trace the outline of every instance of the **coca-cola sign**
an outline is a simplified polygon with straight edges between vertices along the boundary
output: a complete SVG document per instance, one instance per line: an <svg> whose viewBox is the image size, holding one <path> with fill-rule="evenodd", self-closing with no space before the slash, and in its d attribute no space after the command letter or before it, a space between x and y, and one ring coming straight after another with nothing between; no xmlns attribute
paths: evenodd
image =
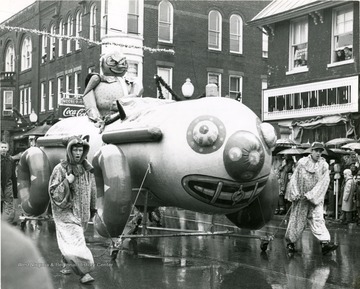
<svg viewBox="0 0 360 289"><path fill-rule="evenodd" d="M59 105L59 118L77 117L80 116L86 116L86 111L84 107L84 106L66 105Z"/></svg>

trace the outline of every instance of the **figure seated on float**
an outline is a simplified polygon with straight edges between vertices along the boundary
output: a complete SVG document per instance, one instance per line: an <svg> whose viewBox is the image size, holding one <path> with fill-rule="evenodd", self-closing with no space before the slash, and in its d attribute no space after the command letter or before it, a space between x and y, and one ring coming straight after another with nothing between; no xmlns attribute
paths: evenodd
<svg viewBox="0 0 360 289"><path fill-rule="evenodd" d="M143 89L141 83L137 82L133 79L125 79L124 76L126 74L128 67L126 57L116 50L101 57L101 64L102 74L94 73L90 73L87 77L85 90L83 94L83 100L88 118L95 123L95 126L100 128L100 134L104 129L106 124L113 122L118 119L126 119L126 114L121 105L128 105L135 101L134 99L142 95Z"/></svg>

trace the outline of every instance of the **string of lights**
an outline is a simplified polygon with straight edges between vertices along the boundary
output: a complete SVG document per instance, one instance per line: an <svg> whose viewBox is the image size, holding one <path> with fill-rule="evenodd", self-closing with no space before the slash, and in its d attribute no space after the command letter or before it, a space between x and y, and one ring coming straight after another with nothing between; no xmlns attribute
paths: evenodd
<svg viewBox="0 0 360 289"><path fill-rule="evenodd" d="M79 36L72 36L55 34L44 31L39 30L20 27L9 26L5 25L0 25L0 30L5 30L19 32L32 33L38 35L43 35L47 37L56 38L62 40L66 40L83 41L89 44L100 45L110 45L119 46L127 48L141 49L148 52L152 53L156 53L161 52L166 53L175 54L175 51L171 49L165 49L153 48L145 46L130 45L113 42L105 42L95 41Z"/></svg>

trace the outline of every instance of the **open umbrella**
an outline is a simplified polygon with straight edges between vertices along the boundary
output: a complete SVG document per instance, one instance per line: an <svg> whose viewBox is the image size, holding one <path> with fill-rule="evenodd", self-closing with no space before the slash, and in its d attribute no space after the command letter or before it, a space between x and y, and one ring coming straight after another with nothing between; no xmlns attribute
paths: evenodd
<svg viewBox="0 0 360 289"><path fill-rule="evenodd" d="M325 146L331 148L339 148L346 144L351 143L357 142L356 140L348 138L335 138L325 143Z"/></svg>
<svg viewBox="0 0 360 289"><path fill-rule="evenodd" d="M291 147L299 145L294 141L290 139L278 139L276 142L276 146L279 147Z"/></svg>
<svg viewBox="0 0 360 289"><path fill-rule="evenodd" d="M344 144L341 148L345 149L349 149L354 150L358 152L360 151L360 142L352 142L354 143L349 143L345 145Z"/></svg>
<svg viewBox="0 0 360 289"><path fill-rule="evenodd" d="M288 149L283 150L279 152L278 151L278 155L299 155L304 154L304 149L298 148L290 148Z"/></svg>

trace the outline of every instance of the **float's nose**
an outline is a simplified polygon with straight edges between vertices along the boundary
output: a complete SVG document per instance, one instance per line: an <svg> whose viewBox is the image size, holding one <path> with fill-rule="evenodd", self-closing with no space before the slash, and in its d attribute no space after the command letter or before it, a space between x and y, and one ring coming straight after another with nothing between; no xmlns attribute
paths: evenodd
<svg viewBox="0 0 360 289"><path fill-rule="evenodd" d="M248 181L254 178L261 170L264 164L265 154L263 146L259 138L253 134L247 131L237 131L229 138L225 147L223 157L224 164L227 172L231 177L239 181Z"/></svg>

